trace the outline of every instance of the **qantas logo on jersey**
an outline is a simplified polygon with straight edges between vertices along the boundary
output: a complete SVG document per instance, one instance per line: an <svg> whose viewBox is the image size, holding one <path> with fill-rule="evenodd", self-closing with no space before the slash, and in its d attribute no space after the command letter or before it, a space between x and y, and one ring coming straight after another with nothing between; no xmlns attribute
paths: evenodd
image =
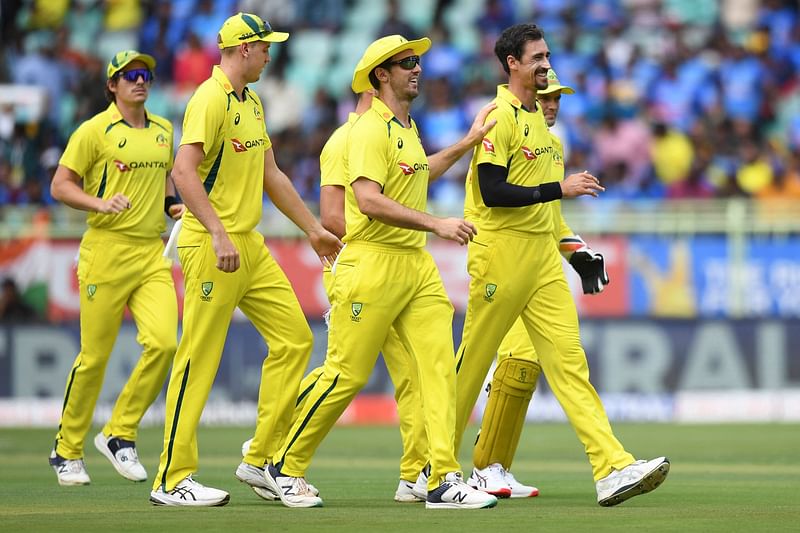
<svg viewBox="0 0 800 533"><path fill-rule="evenodd" d="M120 172L125 172L138 169L162 169L166 170L167 166L167 163L163 161L134 161L127 163L127 164L119 160L114 160L114 164Z"/></svg>
<svg viewBox="0 0 800 533"><path fill-rule="evenodd" d="M247 140L243 142L235 138L231 138L231 142L236 153L237 152L244 152L251 148L260 147L265 144L264 139Z"/></svg>
<svg viewBox="0 0 800 533"><path fill-rule="evenodd" d="M495 148L493 144L487 137L482 140L482 144L485 152L491 153L494 154L495 152Z"/></svg>
<svg viewBox="0 0 800 533"><path fill-rule="evenodd" d="M397 163L404 175L412 175L418 171L429 171L429 163L414 163L413 166L401 161Z"/></svg>
<svg viewBox="0 0 800 533"><path fill-rule="evenodd" d="M411 166L406 163L401 161L402 162L398 162L398 166L399 166L404 175L412 175L416 172L415 171Z"/></svg>
<svg viewBox="0 0 800 533"><path fill-rule="evenodd" d="M535 160L537 157L532 150L525 146L521 146L521 150L524 156L527 160Z"/></svg>

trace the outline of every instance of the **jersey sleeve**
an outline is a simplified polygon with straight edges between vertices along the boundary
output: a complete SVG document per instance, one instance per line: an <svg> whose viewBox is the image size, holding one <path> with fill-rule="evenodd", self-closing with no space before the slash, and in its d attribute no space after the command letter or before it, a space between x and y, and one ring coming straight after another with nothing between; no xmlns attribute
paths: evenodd
<svg viewBox="0 0 800 533"><path fill-rule="evenodd" d="M348 184L347 171L345 160L347 145L347 135L340 129L336 130L326 143L321 151L320 158L321 186L344 186Z"/></svg>
<svg viewBox="0 0 800 533"><path fill-rule="evenodd" d="M498 104L498 108L489 113L486 119L487 122L493 119L497 119L497 124L487 133L482 142L476 149L476 165L487 163L507 168L510 157L510 148L511 134L515 126L513 116L499 107L504 104L496 100L494 101Z"/></svg>
<svg viewBox="0 0 800 533"><path fill-rule="evenodd" d="M85 122L73 133L68 142L64 152L59 161L60 164L70 169L83 178L81 179L86 179L89 171L99 156L99 149L101 144L95 137L95 129L91 127L91 122Z"/></svg>
<svg viewBox="0 0 800 533"><path fill-rule="evenodd" d="M201 86L188 103L183 120L183 130L181 145L199 143L203 144L203 150L206 155L212 149L216 136L222 128L225 117L224 102L214 98L210 98L205 91L206 86Z"/></svg>
<svg viewBox="0 0 800 533"><path fill-rule="evenodd" d="M364 177L376 182L384 187L387 179L389 166L387 146L388 140L385 123L383 126L383 135L376 134L376 129L382 126L366 116L362 116L353 126L347 140L347 152L349 173L346 180L350 184L360 177Z"/></svg>

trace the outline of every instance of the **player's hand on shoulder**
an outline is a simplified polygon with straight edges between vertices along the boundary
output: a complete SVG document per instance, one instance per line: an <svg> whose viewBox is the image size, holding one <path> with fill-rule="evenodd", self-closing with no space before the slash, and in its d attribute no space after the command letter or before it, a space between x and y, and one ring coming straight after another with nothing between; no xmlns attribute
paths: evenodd
<svg viewBox="0 0 800 533"><path fill-rule="evenodd" d="M438 219L433 231L436 235L444 239L455 241L462 245L468 244L474 237L477 233L477 228L470 222L459 218L451 217Z"/></svg>
<svg viewBox="0 0 800 533"><path fill-rule="evenodd" d="M240 259L238 250L230 239L227 233L221 233L219 234L212 234L212 244L217 260L216 267L224 272L232 273L239 269L240 265Z"/></svg>
<svg viewBox="0 0 800 533"><path fill-rule="evenodd" d="M470 145L474 146L481 142L487 133L496 125L497 121L496 119L487 120L488 115L498 106L493 102L490 103L481 108L481 109L476 116L466 137L470 144Z"/></svg>
<svg viewBox="0 0 800 533"><path fill-rule="evenodd" d="M599 192L602 192L606 189L600 185L598 179L586 171L570 175L561 182L562 198L571 198L586 195L597 197Z"/></svg>
<svg viewBox="0 0 800 533"><path fill-rule="evenodd" d="M339 238L332 233L321 227L315 231L309 233L309 242L319 257L324 266L328 266L332 265L344 245Z"/></svg>
<svg viewBox="0 0 800 533"><path fill-rule="evenodd" d="M123 193L117 193L107 200L102 200L97 210L97 212L105 214L118 214L126 210L131 208L131 202Z"/></svg>

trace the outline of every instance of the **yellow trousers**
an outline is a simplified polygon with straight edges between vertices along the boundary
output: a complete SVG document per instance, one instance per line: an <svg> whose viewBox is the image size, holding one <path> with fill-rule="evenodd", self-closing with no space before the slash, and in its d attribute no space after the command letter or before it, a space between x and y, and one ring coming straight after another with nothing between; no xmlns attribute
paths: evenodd
<svg viewBox="0 0 800 533"><path fill-rule="evenodd" d="M279 443L285 438L295 405L300 381L310 358L313 340L312 334L288 279L270 254L261 235L254 231L249 233L229 234L240 255L240 267L236 272L226 273L216 268L216 257L208 234L181 235L181 242L199 242L194 246L179 245L179 254L185 278L183 330L174 363L167 394L164 445L154 487L170 490L185 477L198 471L198 456L196 430L218 368L232 314L237 305L251 321L264 339L270 350L263 362L258 402L258 416L254 438L244 461L260 467L271 458Z"/></svg>
<svg viewBox="0 0 800 533"><path fill-rule="evenodd" d="M81 347L67 380L61 419L55 443L56 452L69 460L83 457L84 439L90 427L96 402L102 387L105 370L122 322L125 306L131 311L138 330L137 341L143 348L142 355L117 399L110 418L102 430L105 435L135 441L140 420L161 390L176 349L177 333L177 300L171 272L171 262L161 256L164 248L161 239L137 239L121 236L109 231L90 228L83 237L79 251L78 274L80 297Z"/></svg>
<svg viewBox="0 0 800 533"><path fill-rule="evenodd" d="M381 350L390 377L394 385L403 451L400 463L400 479L413 482L427 463L427 452L428 444L424 423L424 417L420 401L416 364L410 352L402 343L394 327L391 327ZM295 417L299 416L308 393L323 373L325 366L319 366L310 372L301 383L297 407L295 411ZM323 283L330 302L334 301L332 287L333 277L326 268L323 273Z"/></svg>
<svg viewBox="0 0 800 533"><path fill-rule="evenodd" d="M362 242L350 242L340 255L333 272L332 301L328 347L322 375L308 395L302 410L290 432L289 439L275 457L281 471L290 476L304 476L318 446L355 396L367 382L380 351L393 325L402 344L410 349L416 365L431 465L430 488L435 488L446 473L460 470L454 451L455 405L455 369L453 363L452 324L453 308L446 294L437 268L430 254L423 249L405 249Z"/></svg>
<svg viewBox="0 0 800 533"><path fill-rule="evenodd" d="M580 343L578 318L573 299L564 275L557 246L551 234L525 234L509 231L490 232L485 230L469 245L468 270L471 277L469 298L461 344L457 356L457 383L458 403L456 433L459 444L489 368L503 338L519 316L522 320L538 356L541 367L553 392L582 443L592 466L595 480L602 478L614 468L623 468L634 460L615 437L600 399L590 382L588 364Z"/></svg>

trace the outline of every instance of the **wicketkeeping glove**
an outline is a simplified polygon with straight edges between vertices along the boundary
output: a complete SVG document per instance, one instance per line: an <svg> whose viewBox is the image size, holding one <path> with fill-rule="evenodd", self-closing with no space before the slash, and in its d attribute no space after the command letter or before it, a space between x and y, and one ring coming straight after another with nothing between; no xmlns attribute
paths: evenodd
<svg viewBox="0 0 800 533"><path fill-rule="evenodd" d="M592 250L586 244L578 235L565 238L560 241L559 246L560 252L569 262L579 275L582 281L583 294L596 294L601 292L610 281L606 269L603 255Z"/></svg>

